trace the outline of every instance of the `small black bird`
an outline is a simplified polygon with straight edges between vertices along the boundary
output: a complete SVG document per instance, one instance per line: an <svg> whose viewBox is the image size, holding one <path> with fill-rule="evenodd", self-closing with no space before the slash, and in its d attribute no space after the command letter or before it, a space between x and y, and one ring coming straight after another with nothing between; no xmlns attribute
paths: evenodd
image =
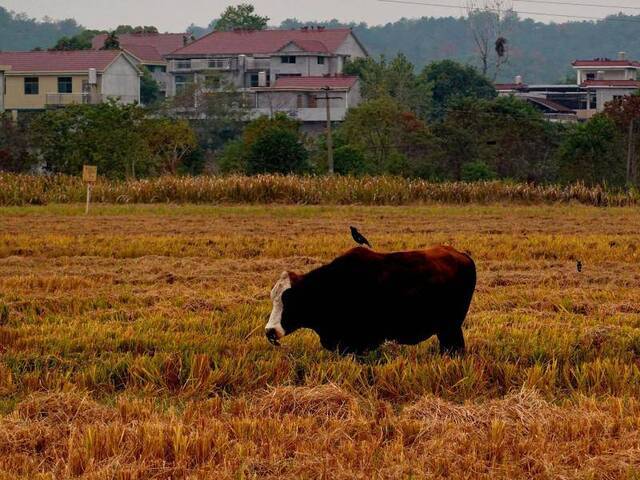
<svg viewBox="0 0 640 480"><path fill-rule="evenodd" d="M371 244L368 241L355 227L352 226L350 227L352 236L354 240L354 241L360 245L366 245L370 248L372 248Z"/></svg>
<svg viewBox="0 0 640 480"><path fill-rule="evenodd" d="M576 264L578 273L581 273L583 268L583 265L581 261L579 259Z"/></svg>

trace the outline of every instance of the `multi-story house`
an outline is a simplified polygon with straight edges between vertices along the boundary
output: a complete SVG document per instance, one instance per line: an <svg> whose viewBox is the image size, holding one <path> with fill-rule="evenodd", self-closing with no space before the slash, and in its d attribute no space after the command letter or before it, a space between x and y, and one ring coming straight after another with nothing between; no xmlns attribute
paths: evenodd
<svg viewBox="0 0 640 480"><path fill-rule="evenodd" d="M123 103L140 102L140 72L133 61L121 51L102 51L84 50L75 51L0 52L0 111L10 111L15 112L53 108L76 103L99 103L108 99L114 99Z"/></svg>
<svg viewBox="0 0 640 480"><path fill-rule="evenodd" d="M213 32L168 55L169 71L174 78L173 94L178 94L195 83L208 84L210 79L232 85L249 96L257 114L284 111L306 123L326 121L326 106L322 98L322 88L329 87L331 91L330 110L332 120L338 121L343 120L347 109L361 101L357 78L343 76L344 65L348 60L368 56L367 51L350 29L327 29L320 27L306 27L295 30L278 30Z"/></svg>
<svg viewBox="0 0 640 480"><path fill-rule="evenodd" d="M162 94L166 95L168 89L172 84L172 77L167 71L167 61L165 57L172 52L185 46L189 41L190 35L186 33L131 33L133 34L119 34L118 39L121 49L129 54L138 64L147 68L158 84ZM96 50L102 49L108 34L99 34L92 39L92 47Z"/></svg>
<svg viewBox="0 0 640 480"><path fill-rule="evenodd" d="M530 102L543 111L548 118L560 120L587 120L595 114L604 110L606 104L611 101L637 92L640 88L638 73L640 69L640 62L628 60L625 53L621 52L616 60L599 58L591 60L576 60L571 64L576 72L577 84L545 85L528 85L522 81L522 77L516 77L515 83L505 84L496 84L499 95L516 95Z"/></svg>
<svg viewBox="0 0 640 480"><path fill-rule="evenodd" d="M595 101L589 105L591 115L604 109L605 104L613 100L636 92L640 87L640 82L637 78L640 62L628 60L625 53L621 52L616 60L605 59L583 60L577 60L572 63L573 67L576 71L578 85L591 94Z"/></svg>

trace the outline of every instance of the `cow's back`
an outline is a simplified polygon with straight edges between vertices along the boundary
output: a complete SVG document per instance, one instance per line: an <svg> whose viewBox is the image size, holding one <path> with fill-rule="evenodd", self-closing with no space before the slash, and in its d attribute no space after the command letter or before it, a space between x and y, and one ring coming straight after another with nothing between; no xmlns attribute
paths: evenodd
<svg viewBox="0 0 640 480"><path fill-rule="evenodd" d="M334 307L332 317L333 327L346 337L347 342L375 345L385 340L396 340L402 343L417 343L431 336L449 322L460 323L464 320L475 286L475 266L470 257L450 247L443 246L424 250L383 254L359 247L352 249L328 265L330 273L330 289L333 293Z"/></svg>

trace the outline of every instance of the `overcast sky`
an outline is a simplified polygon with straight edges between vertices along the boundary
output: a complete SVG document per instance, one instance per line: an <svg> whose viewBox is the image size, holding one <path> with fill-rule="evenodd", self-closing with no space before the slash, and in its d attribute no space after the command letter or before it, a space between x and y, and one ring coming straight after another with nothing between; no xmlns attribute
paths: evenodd
<svg viewBox="0 0 640 480"><path fill-rule="evenodd" d="M241 3L241 0L231 1L211 0L0 0L0 5L10 10L27 13L30 17L74 18L83 25L90 28L105 29L121 24L142 25L155 25L162 31L182 31L192 23L205 26L229 5ZM433 3L451 5L452 8L381 3L376 0L255 0L248 2L255 5L259 13L271 17L273 25L287 18L295 17L302 20L321 20L335 18L344 21L366 22L372 25L388 23L403 17L440 16L460 16L464 11L458 6L464 4L466 0L415 0ZM545 4L539 0L514 0L514 9L524 12L539 12L568 15L601 17L619 12L621 8L605 7L566 6ZM626 10L630 14L640 14L640 3L636 0L562 0L573 3L610 4L639 7L635 10ZM566 21L566 18L522 14L543 21Z"/></svg>

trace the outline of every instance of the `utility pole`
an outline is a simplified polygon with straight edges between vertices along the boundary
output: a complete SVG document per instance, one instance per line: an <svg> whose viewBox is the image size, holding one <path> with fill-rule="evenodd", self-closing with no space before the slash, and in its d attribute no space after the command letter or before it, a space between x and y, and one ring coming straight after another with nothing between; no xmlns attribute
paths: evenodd
<svg viewBox="0 0 640 480"><path fill-rule="evenodd" d="M630 185L632 180L632 169L634 150L634 118L631 118L629 123L628 140L627 165L627 185Z"/></svg>
<svg viewBox="0 0 640 480"><path fill-rule="evenodd" d="M328 166L329 174L332 175L334 174L334 166L333 145L332 130L331 111L330 100L336 99L344 101L344 98L338 96L332 97L328 94L333 90L328 85L321 89L325 92L323 99L324 99L326 103L327 131L327 148L328 152L327 156L328 160Z"/></svg>
<svg viewBox="0 0 640 480"><path fill-rule="evenodd" d="M330 175L334 175L333 141L332 136L331 114L330 101L331 97L329 95L331 89L328 85L322 89L325 93L326 112L327 128L327 148L328 170Z"/></svg>

